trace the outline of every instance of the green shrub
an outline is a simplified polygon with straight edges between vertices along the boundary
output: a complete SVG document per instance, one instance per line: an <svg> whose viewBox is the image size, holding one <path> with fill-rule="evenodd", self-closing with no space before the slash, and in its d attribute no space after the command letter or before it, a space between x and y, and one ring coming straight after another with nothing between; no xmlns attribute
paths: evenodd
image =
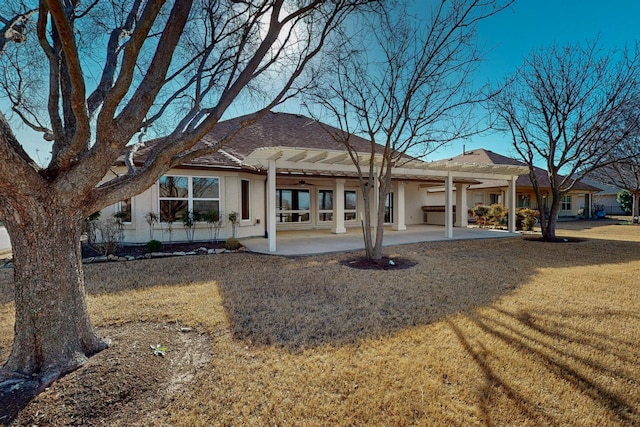
<svg viewBox="0 0 640 427"><path fill-rule="evenodd" d="M156 240L151 240L146 244L147 250L150 253L154 252L158 252L161 248L162 247L162 243L160 241Z"/></svg>
<svg viewBox="0 0 640 427"><path fill-rule="evenodd" d="M506 217L508 212L504 206L500 204L492 204L489 208L488 216L494 221L494 225L501 225Z"/></svg>
<svg viewBox="0 0 640 427"><path fill-rule="evenodd" d="M480 226L486 225L487 220L489 215L489 207L482 205L478 205L472 208L473 214L476 219L476 223Z"/></svg>
<svg viewBox="0 0 640 427"><path fill-rule="evenodd" d="M536 219L538 215L538 211L528 208L520 208L517 212L518 218L522 218L521 221L522 221L521 228L523 228L527 231L532 231L536 223Z"/></svg>
<svg viewBox="0 0 640 427"><path fill-rule="evenodd" d="M229 237L225 242L225 249L230 250L237 250L242 247L241 243L235 238L233 237Z"/></svg>

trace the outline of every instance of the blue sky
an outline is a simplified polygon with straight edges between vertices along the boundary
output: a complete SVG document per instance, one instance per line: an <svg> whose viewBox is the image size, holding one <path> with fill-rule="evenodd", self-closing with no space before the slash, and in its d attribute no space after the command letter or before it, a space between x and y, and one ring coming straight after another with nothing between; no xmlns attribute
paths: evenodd
<svg viewBox="0 0 640 427"><path fill-rule="evenodd" d="M610 1L582 0L516 0L515 4L509 9L481 23L478 36L481 44L487 46L488 52L478 71L479 82L496 81L515 70L532 49L538 49L555 44L562 46L568 44L585 43L599 38L600 46L605 49L632 47L640 37L638 22L640 15L640 0L614 0ZM457 143L432 155L430 160L440 159L460 154L464 143L467 149L484 148L507 155L513 155L511 143L505 136L495 134L475 137L468 141Z"/></svg>
<svg viewBox="0 0 640 427"><path fill-rule="evenodd" d="M640 38L638 23L640 16L640 0L612 0L607 2L600 0L518 0L511 8L481 23L479 27L479 41L488 51L477 73L478 83L493 82L501 80L505 75L514 71L531 50L555 44L561 45L583 43L599 38L601 48L610 49L631 46ZM502 135L495 134L475 137L468 141L460 141L431 155L428 160L435 160L450 157L461 153L463 144L469 149L478 148L485 148L507 155L513 154L510 142ZM18 139L24 144L26 150L34 157L46 158L50 147L40 136L17 128ZM304 113L304 108L295 108L288 108L292 113ZM420 2L430 2L434 0L416 0ZM39 153L34 152L39 146Z"/></svg>

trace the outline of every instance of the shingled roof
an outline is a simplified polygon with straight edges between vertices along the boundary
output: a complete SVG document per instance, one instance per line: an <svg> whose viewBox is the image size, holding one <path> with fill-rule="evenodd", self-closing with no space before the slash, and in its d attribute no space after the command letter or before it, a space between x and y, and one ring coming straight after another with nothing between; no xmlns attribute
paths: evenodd
<svg viewBox="0 0 640 427"><path fill-rule="evenodd" d="M503 165L512 165L527 166L525 163L509 157L501 155L485 149L474 149L447 160L455 162L464 163ZM543 189L551 187L547 171L541 168L536 167L534 168L539 185ZM524 189L533 189L529 175L520 175L516 182L516 187ZM481 184L472 186L472 188L488 188L506 186L506 182L491 180L486 180ZM574 190L583 191L597 192L601 190L600 188L578 181L573 188Z"/></svg>
<svg viewBox="0 0 640 427"><path fill-rule="evenodd" d="M199 158L182 165L184 167L209 168L241 169L245 167L244 159L256 149L266 147L282 147L320 149L325 150L345 150L344 145L333 138L331 134L342 134L341 130L305 116L279 112L269 112L255 123L239 131L228 144L216 152ZM219 122L198 144L210 143L215 144L236 127L246 116ZM358 136L351 135L350 144L357 150L363 152L370 152L370 142ZM151 147L141 148L136 155L136 162L143 161Z"/></svg>

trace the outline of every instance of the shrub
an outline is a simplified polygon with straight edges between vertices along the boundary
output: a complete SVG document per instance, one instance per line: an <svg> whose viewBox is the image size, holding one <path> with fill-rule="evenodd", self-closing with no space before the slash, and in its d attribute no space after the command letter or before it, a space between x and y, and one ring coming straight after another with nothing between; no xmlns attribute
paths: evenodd
<svg viewBox="0 0 640 427"><path fill-rule="evenodd" d="M237 229L240 222L240 218L238 213L236 212L232 212L228 214L228 219L232 227L232 236L235 238L237 234Z"/></svg>
<svg viewBox="0 0 640 427"><path fill-rule="evenodd" d="M490 218L492 218L494 222L494 225L502 225L503 221L507 215L507 209L503 205L499 204L490 205L488 214Z"/></svg>
<svg viewBox="0 0 640 427"><path fill-rule="evenodd" d="M146 246L149 253L156 252L157 252L161 249L162 245L163 244L159 241L154 239L147 242Z"/></svg>
<svg viewBox="0 0 640 427"><path fill-rule="evenodd" d="M527 231L532 231L536 223L536 219L538 215L538 211L527 208L522 208L517 211L517 217L521 218L521 229L523 228Z"/></svg>
<svg viewBox="0 0 640 427"><path fill-rule="evenodd" d="M120 244L119 236L121 235L121 229L117 219L110 218L104 221L100 220L94 221L94 224L96 232L96 241L89 243L94 249L103 255L106 255L115 253ZM97 240L98 232L100 236L100 240Z"/></svg>
<svg viewBox="0 0 640 427"><path fill-rule="evenodd" d="M619 204L626 214L631 214L632 210L633 202L633 196L630 192L626 190L621 190L617 195L616 199Z"/></svg>
<svg viewBox="0 0 640 427"><path fill-rule="evenodd" d="M483 205L479 205L472 208L473 214L476 219L476 221L480 226L485 225L486 225L487 218L489 214L489 207Z"/></svg>
<svg viewBox="0 0 640 427"><path fill-rule="evenodd" d="M229 237L225 242L225 249L230 250L237 250L242 247L241 243L235 238L233 237Z"/></svg>

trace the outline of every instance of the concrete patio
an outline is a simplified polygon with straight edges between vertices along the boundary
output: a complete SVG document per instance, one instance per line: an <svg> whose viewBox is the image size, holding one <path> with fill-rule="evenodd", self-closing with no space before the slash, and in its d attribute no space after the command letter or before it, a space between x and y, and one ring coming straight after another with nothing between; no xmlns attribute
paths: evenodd
<svg viewBox="0 0 640 427"><path fill-rule="evenodd" d="M249 251L259 253L288 256L320 254L326 253L355 251L364 249L362 229L358 228L351 228L344 234L334 234L329 230L276 231L276 252L268 252L268 239L262 237L241 239L239 240ZM445 239L445 230L444 226L428 225L411 225L404 231L395 231L385 227L383 247L405 244L432 241L473 239L502 238L520 236L520 233L512 233L502 230L471 228L454 228L452 239Z"/></svg>

